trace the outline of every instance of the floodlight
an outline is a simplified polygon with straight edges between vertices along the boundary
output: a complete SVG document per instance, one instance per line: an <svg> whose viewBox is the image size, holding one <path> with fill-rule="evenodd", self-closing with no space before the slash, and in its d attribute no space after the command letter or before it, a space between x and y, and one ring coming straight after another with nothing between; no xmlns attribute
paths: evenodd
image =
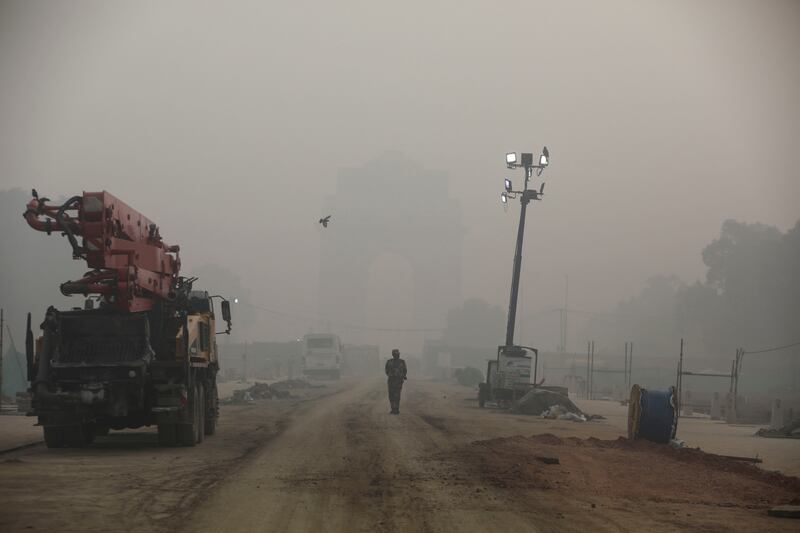
<svg viewBox="0 0 800 533"><path fill-rule="evenodd" d="M539 164L540 166L545 167L549 164L549 152L546 146L543 149L542 154L540 157Z"/></svg>
<svg viewBox="0 0 800 533"><path fill-rule="evenodd" d="M233 300L235 304L238 304L239 302L238 296L237 298L234 298Z"/></svg>
<svg viewBox="0 0 800 533"><path fill-rule="evenodd" d="M515 152L513 153L507 153L506 156L506 163L510 165L512 164L516 164L517 160L517 156Z"/></svg>
<svg viewBox="0 0 800 533"><path fill-rule="evenodd" d="M508 200L508 195L506 192L502 192L504 193L501 193L501 202L504 204L506 204Z"/></svg>
<svg viewBox="0 0 800 533"><path fill-rule="evenodd" d="M521 165L526 168L532 166L533 162L533 154L531 153L522 153L521 156Z"/></svg>
<svg viewBox="0 0 800 533"><path fill-rule="evenodd" d="M506 192L511 192L512 190L512 182L510 179L506 179L504 180L505 188Z"/></svg>

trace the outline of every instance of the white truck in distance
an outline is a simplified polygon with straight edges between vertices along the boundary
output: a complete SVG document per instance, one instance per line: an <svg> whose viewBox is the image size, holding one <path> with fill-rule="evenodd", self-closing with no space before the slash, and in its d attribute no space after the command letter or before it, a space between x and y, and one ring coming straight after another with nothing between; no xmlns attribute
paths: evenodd
<svg viewBox="0 0 800 533"><path fill-rule="evenodd" d="M342 351L342 345L338 336L333 334L308 334L303 337L301 354L303 367L303 374L309 377L339 379L341 375Z"/></svg>

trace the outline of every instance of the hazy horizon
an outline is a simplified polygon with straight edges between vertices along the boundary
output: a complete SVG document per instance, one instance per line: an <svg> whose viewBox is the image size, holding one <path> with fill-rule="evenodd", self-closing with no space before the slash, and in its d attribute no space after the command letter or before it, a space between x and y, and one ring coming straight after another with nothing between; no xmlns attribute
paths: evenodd
<svg viewBox="0 0 800 533"><path fill-rule="evenodd" d="M505 213L498 200L505 176L521 184L522 172L505 170L504 153L550 149L551 165L543 175L546 197L529 209L520 306L520 340L552 348L558 340L558 315L544 311L563 305L565 276L569 275L570 307L602 312L638 293L648 277L671 273L690 283L706 276L701 253L727 219L765 223L786 231L800 219L798 165L800 138L800 5L796 2L586 2L416 2L388 5L363 2L240 2L228 4L185 2L1 2L0 14L0 189L32 187L50 198L106 189L157 222L166 241L180 245L186 274L216 264L239 277L252 302L288 315L259 312L233 335L236 340L289 339L308 331L309 322L296 316L317 316L321 241L337 230L337 212L326 231L317 223L343 169L361 168L388 152L400 152L428 171L448 175L448 196L459 203L463 227L461 295L506 308L519 205L513 201ZM409 292L410 267L400 255L377 256L370 270L371 304L367 327L406 328L407 310L391 304ZM364 340L411 344L420 338L377 333ZM76 261L71 272L41 282L57 285L84 270ZM51 253L69 256L67 244L51 236ZM374 198L388 209L405 210L389 198ZM577 350L584 339L570 337Z"/></svg>

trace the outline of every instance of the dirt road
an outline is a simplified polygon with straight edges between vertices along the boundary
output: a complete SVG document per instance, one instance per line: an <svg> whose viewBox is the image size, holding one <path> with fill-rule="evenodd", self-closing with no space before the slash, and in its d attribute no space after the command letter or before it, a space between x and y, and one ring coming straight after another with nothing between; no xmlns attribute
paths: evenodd
<svg viewBox="0 0 800 533"><path fill-rule="evenodd" d="M666 452L660 447L617 442L618 430L610 424L596 423L579 427L602 440L567 438L576 424L478 409L471 390L428 382L409 382L404 394L401 416L389 416L384 383L378 379L312 390L306 398L225 408L219 433L195 449L157 449L154 435L137 433L113 436L85 450L27 449L0 457L0 530L121 531L445 531L565 531L792 530L795 522L766 517L765 508L800 497L800 483L794 478L771 477L755 469Z"/></svg>

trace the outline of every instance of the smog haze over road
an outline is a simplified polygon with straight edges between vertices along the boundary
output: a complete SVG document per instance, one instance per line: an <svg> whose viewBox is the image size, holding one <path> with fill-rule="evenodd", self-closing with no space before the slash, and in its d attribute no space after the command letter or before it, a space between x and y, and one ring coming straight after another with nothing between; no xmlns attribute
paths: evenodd
<svg viewBox="0 0 800 533"><path fill-rule="evenodd" d="M440 202L457 201L462 223L461 294L506 309L519 204L512 201L504 214L499 199L505 177L519 184L523 175L505 169L504 153L551 151L545 199L529 209L519 315L521 339L552 348L558 344L558 316L544 311L563 304L565 275L569 276L570 307L602 311L637 293L652 274L676 275L689 284L706 276L700 250L718 236L724 219L760 222L787 232L798 220L800 121L800 3L788 1L404 2L391 5L371 2L34 2L2 0L0 12L0 190L35 188L52 199L105 188L158 223L167 242L181 244L185 273L197 273L227 292L240 291L251 307L240 309L233 340L292 339L337 318L319 315L320 242L345 229L346 214L323 211L342 173L396 153L429 172L446 174L448 187ZM408 313L415 270L401 254L377 256L369 269L367 328L419 327ZM13 216L3 213L29 239L3 237L4 254L37 253L68 265L68 247L26 229L15 203ZM56 301L58 283L81 274L84 266L75 262L68 273L2 281L5 294L21 299L19 286L48 285L24 303L37 313ZM403 215L414 201L432 193L417 180L406 199L375 192L370 202ZM422 347L419 334L361 333L366 341ZM331 225L324 230L316 221L332 213Z"/></svg>

